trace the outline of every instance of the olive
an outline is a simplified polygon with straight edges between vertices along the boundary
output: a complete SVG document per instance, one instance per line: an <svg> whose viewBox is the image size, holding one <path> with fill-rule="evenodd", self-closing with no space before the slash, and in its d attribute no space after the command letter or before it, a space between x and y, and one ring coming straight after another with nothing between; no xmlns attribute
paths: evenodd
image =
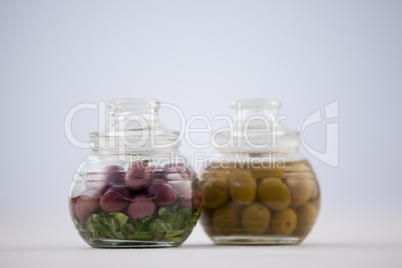
<svg viewBox="0 0 402 268"><path fill-rule="evenodd" d="M255 203L248 206L244 210L241 217L242 226L247 233L253 235L259 235L264 233L269 227L271 216L270 210L263 205L259 203Z"/></svg>
<svg viewBox="0 0 402 268"><path fill-rule="evenodd" d="M236 210L232 208L231 204L226 204L226 205L215 210L214 214L213 215L213 225L214 227L217 232L223 235L229 235L235 233L239 228L239 215Z"/></svg>
<svg viewBox="0 0 402 268"><path fill-rule="evenodd" d="M257 184L255 179L249 171L243 170L236 170L233 174L232 178L229 181L229 189L230 195L234 202L243 205L247 204L251 204L254 200L256 195Z"/></svg>
<svg viewBox="0 0 402 268"><path fill-rule="evenodd" d="M293 162L287 162L286 165L286 170L289 172L295 172L299 173L310 172L312 169L310 164L305 160L301 161Z"/></svg>
<svg viewBox="0 0 402 268"><path fill-rule="evenodd" d="M290 235L295 229L297 225L297 216L294 210L287 208L287 209L277 212L273 213L271 224L271 227L274 233L282 235Z"/></svg>
<svg viewBox="0 0 402 268"><path fill-rule="evenodd" d="M219 178L211 178L206 181L203 185L202 190L202 203L205 207L212 208L216 208L222 205L228 200L229 196L228 186L227 179Z"/></svg>
<svg viewBox="0 0 402 268"><path fill-rule="evenodd" d="M319 186L317 180L314 179L312 182L312 192L309 200L315 200L319 198Z"/></svg>
<svg viewBox="0 0 402 268"><path fill-rule="evenodd" d="M277 210L282 210L286 208L290 205L291 201L291 195L289 190L285 183L283 183L281 179L275 178L264 178L258 188L258 196L261 201L267 206L272 209Z"/></svg>
<svg viewBox="0 0 402 268"><path fill-rule="evenodd" d="M288 187L291 194L291 203L292 207L296 207L305 204L309 199L312 193L313 188L312 181L311 179L297 178L288 178L284 180L286 183Z"/></svg>
<svg viewBox="0 0 402 268"><path fill-rule="evenodd" d="M318 215L318 211L316 207L312 204L310 203L306 203L297 209L296 214L297 212L297 227L295 231L295 234L302 236L306 236L311 230L315 222Z"/></svg>
<svg viewBox="0 0 402 268"><path fill-rule="evenodd" d="M270 164L266 163L268 164L262 164L258 166L254 165L252 169L251 170L252 175L256 178L262 179L263 178L282 178L286 177L286 171L284 166L277 164L272 163Z"/></svg>

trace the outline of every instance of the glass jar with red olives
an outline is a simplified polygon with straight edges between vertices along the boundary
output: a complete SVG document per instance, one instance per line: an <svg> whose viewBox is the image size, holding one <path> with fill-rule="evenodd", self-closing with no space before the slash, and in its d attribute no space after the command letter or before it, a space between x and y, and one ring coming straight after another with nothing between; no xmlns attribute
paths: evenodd
<svg viewBox="0 0 402 268"><path fill-rule="evenodd" d="M109 102L110 117L108 126L104 129L90 135L92 147L90 155L84 159L74 175L69 194L69 204L70 214L75 227L84 241L93 247L117 248L126 247L169 247L181 245L189 236L199 217L201 206L201 191L199 181L193 169L179 152L179 133L165 127L158 119L159 101L155 99L116 99Z"/></svg>

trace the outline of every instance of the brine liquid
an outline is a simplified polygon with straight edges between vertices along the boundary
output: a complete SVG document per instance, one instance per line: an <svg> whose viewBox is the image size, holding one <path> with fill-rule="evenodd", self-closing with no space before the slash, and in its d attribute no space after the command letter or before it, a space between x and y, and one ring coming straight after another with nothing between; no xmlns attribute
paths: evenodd
<svg viewBox="0 0 402 268"><path fill-rule="evenodd" d="M314 173L306 160L294 162L289 162L279 167L271 167L254 164L247 167L232 163L223 167L216 165L207 167L201 177L203 207L201 217L201 223L204 229L214 242L218 244L298 244L306 237L311 230L318 215L320 203L320 196L319 185Z"/></svg>

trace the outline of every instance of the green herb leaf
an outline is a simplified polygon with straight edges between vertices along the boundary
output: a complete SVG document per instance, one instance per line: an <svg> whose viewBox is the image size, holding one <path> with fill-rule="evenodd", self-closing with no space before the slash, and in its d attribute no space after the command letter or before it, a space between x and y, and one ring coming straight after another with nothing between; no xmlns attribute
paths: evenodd
<svg viewBox="0 0 402 268"><path fill-rule="evenodd" d="M99 216L99 222L100 226L99 230L104 236L116 239L124 239L125 237L123 233L121 231L120 225L118 220L110 213L105 215Z"/></svg>
<svg viewBox="0 0 402 268"><path fill-rule="evenodd" d="M85 223L81 223L76 220L74 222L77 229L84 240L97 239L97 238L126 239L144 241L149 241L157 236L161 241L182 242L189 236L198 219L199 215L197 208L180 208L180 201L171 205L159 209L159 214L164 216L152 216L135 220L120 212L107 213L103 212L92 214Z"/></svg>
<svg viewBox="0 0 402 268"><path fill-rule="evenodd" d="M128 217L122 213L117 212L115 213L104 213L92 214L90 218L86 221L85 225L86 229L90 234L94 238L106 238L121 239L125 239L125 236L121 229L121 225L128 221Z"/></svg>
<svg viewBox="0 0 402 268"><path fill-rule="evenodd" d="M195 214L192 209L193 208L186 207L188 208L183 208L184 211L182 212L185 214L185 218L184 223L182 227L183 229L192 230L196 224L198 219L198 211L197 209Z"/></svg>
<svg viewBox="0 0 402 268"><path fill-rule="evenodd" d="M149 216L145 218L144 218L141 220L140 221L144 224L146 225L151 222L151 221L155 219L155 217L153 216Z"/></svg>
<svg viewBox="0 0 402 268"><path fill-rule="evenodd" d="M172 228L171 224L161 219L156 219L149 224L149 229L151 233L159 237L165 237L165 236L168 232L172 230Z"/></svg>
<svg viewBox="0 0 402 268"><path fill-rule="evenodd" d="M113 213L109 213L108 216L112 217L121 225L125 224L129 218L128 216L120 212L111 212Z"/></svg>
<svg viewBox="0 0 402 268"><path fill-rule="evenodd" d="M147 229L146 225L140 220L135 220L131 218L129 218L126 223L122 226L122 230L126 235L127 239L134 240L148 241L152 240L152 236L150 232Z"/></svg>
<svg viewBox="0 0 402 268"><path fill-rule="evenodd" d="M185 232L184 230L171 230L173 231L168 231L165 236L165 238L170 238L178 236Z"/></svg>
<svg viewBox="0 0 402 268"><path fill-rule="evenodd" d="M177 201L171 205L163 207L160 207L158 213L159 216L164 216L169 215L177 211L180 207L180 200Z"/></svg>
<svg viewBox="0 0 402 268"><path fill-rule="evenodd" d="M183 224L183 222L185 218L185 214L183 209L180 210L175 212L169 215L161 217L161 219L162 219L171 225L173 230L180 230Z"/></svg>

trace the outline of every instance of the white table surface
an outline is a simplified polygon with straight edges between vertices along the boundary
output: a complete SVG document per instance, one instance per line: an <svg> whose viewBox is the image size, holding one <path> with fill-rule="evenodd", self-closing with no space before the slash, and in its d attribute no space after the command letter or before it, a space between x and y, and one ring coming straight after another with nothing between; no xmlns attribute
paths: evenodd
<svg viewBox="0 0 402 268"><path fill-rule="evenodd" d="M0 236L0 267L157 267L247 267L253 265L263 267L402 267L402 242L401 219L400 215L380 217L369 215L335 215L328 213L321 215L314 229L310 235L301 245L295 246L215 246L203 232L202 227L198 224L189 238L181 247L175 248L151 249L93 249L81 240L74 228L66 212L28 212L16 215L9 213L2 213Z"/></svg>

